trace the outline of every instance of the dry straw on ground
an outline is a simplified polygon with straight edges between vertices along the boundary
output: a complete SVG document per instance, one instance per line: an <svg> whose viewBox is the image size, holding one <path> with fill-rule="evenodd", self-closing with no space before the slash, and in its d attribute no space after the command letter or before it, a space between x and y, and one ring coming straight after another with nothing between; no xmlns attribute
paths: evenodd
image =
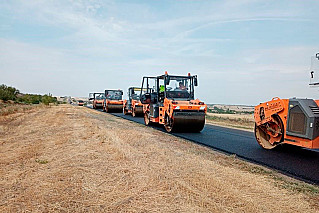
<svg viewBox="0 0 319 213"><path fill-rule="evenodd" d="M0 123L0 212L45 212L49 211L66 212L313 212L318 211L317 199L316 187L301 184L297 181L292 183L288 180L279 180L275 178L273 173L241 161L233 157L220 154L208 149L150 128L82 107L65 106L42 108ZM296 184L296 188L286 187Z"/></svg>
<svg viewBox="0 0 319 213"><path fill-rule="evenodd" d="M0 119L3 118L8 115L18 113L23 113L30 110L40 106L41 105L30 105L22 104L6 103L0 103Z"/></svg>
<svg viewBox="0 0 319 213"><path fill-rule="evenodd" d="M253 114L225 114L211 113L207 113L206 120L207 123L216 125L234 128L241 129L249 131L253 131L255 122L254 119Z"/></svg>

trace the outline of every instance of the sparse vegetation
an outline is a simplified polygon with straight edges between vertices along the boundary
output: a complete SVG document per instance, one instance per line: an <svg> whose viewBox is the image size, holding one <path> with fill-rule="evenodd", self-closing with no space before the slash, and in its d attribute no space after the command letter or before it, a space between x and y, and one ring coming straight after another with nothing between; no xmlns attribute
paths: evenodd
<svg viewBox="0 0 319 213"><path fill-rule="evenodd" d="M242 111L241 114L254 114L254 111Z"/></svg>
<svg viewBox="0 0 319 213"><path fill-rule="evenodd" d="M4 116L16 113L22 113L39 106L40 105L49 105L53 103L57 104L57 99L50 94L46 95L28 94L24 94L20 93L18 89L3 84L1 85L0 86L0 116Z"/></svg>
<svg viewBox="0 0 319 213"><path fill-rule="evenodd" d="M234 118L222 117L207 115L207 118L211 120L220 121L224 121L233 123L236 122L234 123L245 124L249 124L252 122L247 119L243 118Z"/></svg>
<svg viewBox="0 0 319 213"><path fill-rule="evenodd" d="M234 114L237 113L233 110L227 109L226 110L219 108L215 106L212 108L208 108L207 111L212 113L227 114Z"/></svg>
<svg viewBox="0 0 319 213"><path fill-rule="evenodd" d="M49 162L47 160L43 160L37 159L34 161L40 164L47 164Z"/></svg>
<svg viewBox="0 0 319 213"><path fill-rule="evenodd" d="M33 105L16 104L0 104L0 116L4 116L15 113L25 112L30 110L36 107Z"/></svg>
<svg viewBox="0 0 319 213"><path fill-rule="evenodd" d="M233 117L235 118L223 116L225 117L212 114L207 114L206 117L208 123L219 124L223 124L227 126L238 128L247 129L252 129L254 126L254 121L253 121L250 119L246 118L242 118L238 117L239 118Z"/></svg>
<svg viewBox="0 0 319 213"><path fill-rule="evenodd" d="M226 114L252 114L255 112L251 111L241 111L239 112L234 110L228 109L230 108L224 109L220 108L216 106L212 106L214 107L208 107L207 112L211 113Z"/></svg>
<svg viewBox="0 0 319 213"><path fill-rule="evenodd" d="M57 103L57 99L50 94L46 95L28 94L22 94L19 98L18 96L17 102L27 104L38 104L42 103L46 105L49 105L51 103Z"/></svg>
<svg viewBox="0 0 319 213"><path fill-rule="evenodd" d="M52 97L52 94L41 95L35 94L23 94L19 92L19 90L13 87L2 84L1 86L0 84L0 109L10 106L7 110L3 110L5 111L9 114L12 112L16 111L16 108L11 105L17 104L39 104L41 103L45 105L49 105L51 103L57 103L57 99L54 97ZM17 106L21 107L21 105ZM2 110L0 110L0 114Z"/></svg>

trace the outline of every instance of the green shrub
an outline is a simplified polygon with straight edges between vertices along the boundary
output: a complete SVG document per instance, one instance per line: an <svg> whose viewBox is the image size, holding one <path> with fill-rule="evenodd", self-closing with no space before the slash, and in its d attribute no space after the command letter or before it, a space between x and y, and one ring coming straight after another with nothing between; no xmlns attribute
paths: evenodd
<svg viewBox="0 0 319 213"><path fill-rule="evenodd" d="M49 105L49 103L56 103L57 101L57 99L50 94L48 95L46 95L42 96L42 98L41 102L46 105Z"/></svg>
<svg viewBox="0 0 319 213"><path fill-rule="evenodd" d="M16 89L16 88L4 85L3 83L1 86L0 84L0 99L4 101L13 100L14 102L17 98L18 93L19 95L19 90Z"/></svg>
<svg viewBox="0 0 319 213"><path fill-rule="evenodd" d="M57 98L51 96L53 95L51 93L41 96L43 95L33 94L21 94L18 89L2 84L1 86L0 84L0 100L2 100L6 102L10 100L20 103L27 104L38 104L42 103L46 105L48 105L51 103L57 103Z"/></svg>
<svg viewBox="0 0 319 213"><path fill-rule="evenodd" d="M48 95L44 95L28 94L24 94L16 100L19 101L17 102L28 104L37 104L42 103L46 105L49 105L49 103L56 103L57 101L57 99L50 94Z"/></svg>

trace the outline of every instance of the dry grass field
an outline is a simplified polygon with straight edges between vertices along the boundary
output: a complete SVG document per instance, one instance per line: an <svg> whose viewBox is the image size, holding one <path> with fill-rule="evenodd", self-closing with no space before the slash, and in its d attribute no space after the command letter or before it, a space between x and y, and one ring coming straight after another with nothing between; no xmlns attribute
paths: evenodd
<svg viewBox="0 0 319 213"><path fill-rule="evenodd" d="M187 141L147 127L100 112L86 108L66 105L36 108L29 111L11 114L0 117L0 212L319 212L318 188L286 177L258 166L240 160L233 156L227 156Z"/></svg>
<svg viewBox="0 0 319 213"><path fill-rule="evenodd" d="M249 131L253 131L254 129L254 115L252 114L225 114L211 113L207 113L206 119L206 123L211 124L228 127L233 128L243 129Z"/></svg>
<svg viewBox="0 0 319 213"><path fill-rule="evenodd" d="M2 117L11 114L18 113L22 113L34 108L38 107L42 107L42 105L34 105L18 104L12 103L14 102L8 103L3 103L0 99L0 116L2 116ZM1 120L1 117L0 118Z"/></svg>

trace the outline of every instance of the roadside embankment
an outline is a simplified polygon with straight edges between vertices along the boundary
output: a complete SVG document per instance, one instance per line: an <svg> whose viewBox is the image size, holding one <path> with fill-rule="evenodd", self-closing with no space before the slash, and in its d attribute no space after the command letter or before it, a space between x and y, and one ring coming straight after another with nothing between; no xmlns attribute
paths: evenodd
<svg viewBox="0 0 319 213"><path fill-rule="evenodd" d="M138 124L101 112L82 107L67 105L38 108L16 116L12 114L6 116L6 122L0 122L0 212L45 212L49 211L68 212L315 212L319 211L318 187L288 178L270 170L240 160L233 156L227 156L207 148L145 126Z"/></svg>

